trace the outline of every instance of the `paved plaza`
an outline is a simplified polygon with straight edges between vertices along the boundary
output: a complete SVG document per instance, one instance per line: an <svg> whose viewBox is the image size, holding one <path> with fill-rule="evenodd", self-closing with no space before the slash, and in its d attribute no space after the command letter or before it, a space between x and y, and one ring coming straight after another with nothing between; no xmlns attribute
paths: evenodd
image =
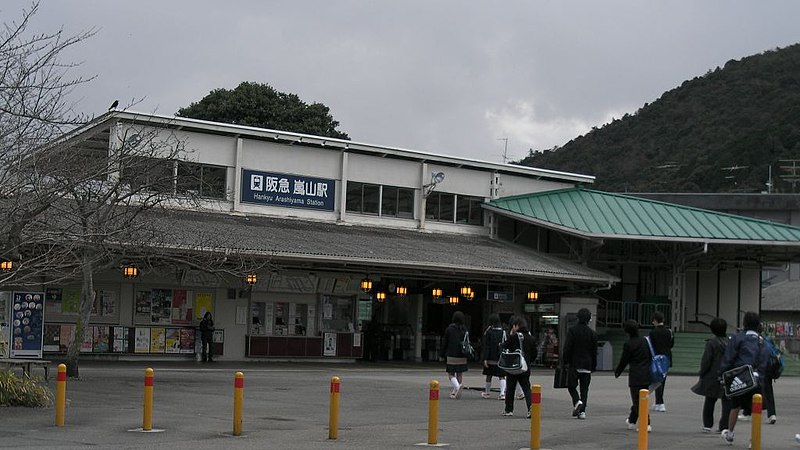
<svg viewBox="0 0 800 450"><path fill-rule="evenodd" d="M464 378L469 388L460 400L448 399L449 385L441 364L332 363L149 363L155 370L153 428L164 431L149 433L130 431L142 426L142 400L145 363L82 363L80 380L68 381L66 427L54 427L54 408L0 408L0 448L76 448L90 446L101 448L290 449L339 449L412 448L427 441L428 399L429 382L436 378L441 384L438 442L459 449L513 449L529 447L530 431L523 401L516 401L514 417L502 417L502 401L481 398L476 388L484 386L479 367L473 366ZM573 418L567 391L552 389L552 370L535 370L531 382L542 385L542 449L636 449L637 433L626 429L625 420L630 405L626 376L616 379L607 371L593 375L586 421ZM670 376L666 391L667 413L651 412L653 431L649 437L649 449L691 449L727 448L718 435L701 433L702 398L689 391L696 377ZM799 449L792 437L800 431L800 378L785 378L776 383L778 422L774 425L763 424L762 449ZM328 440L329 387L332 375L341 377L341 409L338 441ZM234 372L241 370L245 375L245 386L242 437L232 437ZM734 448L747 448L751 422L738 422Z"/></svg>

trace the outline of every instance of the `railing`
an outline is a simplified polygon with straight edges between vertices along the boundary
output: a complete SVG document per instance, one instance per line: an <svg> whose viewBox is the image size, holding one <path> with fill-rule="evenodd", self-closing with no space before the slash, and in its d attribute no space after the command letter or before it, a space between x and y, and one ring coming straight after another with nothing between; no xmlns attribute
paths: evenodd
<svg viewBox="0 0 800 450"><path fill-rule="evenodd" d="M651 324L653 315L656 311L660 311L665 317L665 326L669 327L671 319L671 305L666 303L649 303L610 301L601 298L598 303L597 320L599 325L607 327L621 327L624 322L632 319L637 321L642 328L648 328L652 326Z"/></svg>

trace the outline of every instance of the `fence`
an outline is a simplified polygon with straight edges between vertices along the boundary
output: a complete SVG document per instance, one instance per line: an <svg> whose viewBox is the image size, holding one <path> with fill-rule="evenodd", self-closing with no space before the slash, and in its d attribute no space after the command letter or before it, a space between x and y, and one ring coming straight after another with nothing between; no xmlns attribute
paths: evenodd
<svg viewBox="0 0 800 450"><path fill-rule="evenodd" d="M660 311L665 317L665 326L671 327L671 304L665 303L646 303L634 302L608 301L604 299L600 299L598 305L597 317L598 325L609 327L621 327L624 322L631 319L635 320L639 323L641 327L650 327L653 315L656 311Z"/></svg>

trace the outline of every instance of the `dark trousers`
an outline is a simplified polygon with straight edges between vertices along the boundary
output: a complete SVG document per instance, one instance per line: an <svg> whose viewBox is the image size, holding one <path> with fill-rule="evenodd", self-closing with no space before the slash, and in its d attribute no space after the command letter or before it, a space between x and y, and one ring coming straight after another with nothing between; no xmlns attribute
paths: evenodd
<svg viewBox="0 0 800 450"><path fill-rule="evenodd" d="M666 381L666 377L660 385L656 390L655 401L656 404L664 404L664 390Z"/></svg>
<svg viewBox="0 0 800 450"><path fill-rule="evenodd" d="M716 403L718 399L714 397L710 397L706 396L704 402L702 414L703 426L707 428L713 428L714 422L714 412ZM721 399L721 413L718 430L723 430L728 428L728 421L730 410L730 403L725 397Z"/></svg>
<svg viewBox="0 0 800 450"><path fill-rule="evenodd" d="M568 387L568 391L572 399L572 404L575 405L580 400L583 404L579 412L585 411L588 400L588 392L591 379L591 373L584 373L578 372L577 374L578 386ZM578 390L579 386L580 392L580 396Z"/></svg>
<svg viewBox="0 0 800 450"><path fill-rule="evenodd" d="M639 415L639 391L642 389L648 389L649 385L644 385L640 386L629 386L632 404L628 420L629 423L633 424L637 423ZM648 424L650 424L650 419L648 414Z"/></svg>
<svg viewBox="0 0 800 450"><path fill-rule="evenodd" d="M775 400L773 388L773 380L769 378L765 378L763 384L762 388L763 396L763 409L767 411L767 415L776 415L775 404Z"/></svg>
<svg viewBox="0 0 800 450"><path fill-rule="evenodd" d="M212 340L214 339L208 338L201 338L201 356L203 362L208 361L213 361L213 345Z"/></svg>
<svg viewBox="0 0 800 450"><path fill-rule="evenodd" d="M530 373L529 371L522 374L516 375L507 375L507 380L505 404L505 412L513 412L514 408L515 392L517 384L520 384L522 390L525 397L527 407L527 411L529 411L531 406L531 396Z"/></svg>

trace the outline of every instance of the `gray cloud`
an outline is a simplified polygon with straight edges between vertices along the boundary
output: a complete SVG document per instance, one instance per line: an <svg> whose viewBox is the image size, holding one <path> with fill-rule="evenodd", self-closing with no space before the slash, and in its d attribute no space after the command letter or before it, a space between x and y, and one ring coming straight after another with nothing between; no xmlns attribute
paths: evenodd
<svg viewBox="0 0 800 450"><path fill-rule="evenodd" d="M223 2L204 0L113 2L105 0L75 0L68 2L45 1L33 26L43 32L63 26L68 34L94 27L100 28L98 34L64 57L83 63L78 72L99 75L95 81L76 92L79 111L100 115L116 97L124 104L137 97L146 99L134 109L170 114L218 87L232 88L243 80L269 83L279 90L296 93L307 102L324 102L354 140L500 162L505 137L509 138L509 153L514 159L524 156L529 148L550 148L656 99L661 93L732 59L800 42L800 30L793 21L800 16L800 3L792 1L754 2L720 0L663 2L631 0L551 2L511 1L498 2L409 0L401 2L324 1L249 1ZM16 19L28 0L5 0L0 11L5 22Z"/></svg>

